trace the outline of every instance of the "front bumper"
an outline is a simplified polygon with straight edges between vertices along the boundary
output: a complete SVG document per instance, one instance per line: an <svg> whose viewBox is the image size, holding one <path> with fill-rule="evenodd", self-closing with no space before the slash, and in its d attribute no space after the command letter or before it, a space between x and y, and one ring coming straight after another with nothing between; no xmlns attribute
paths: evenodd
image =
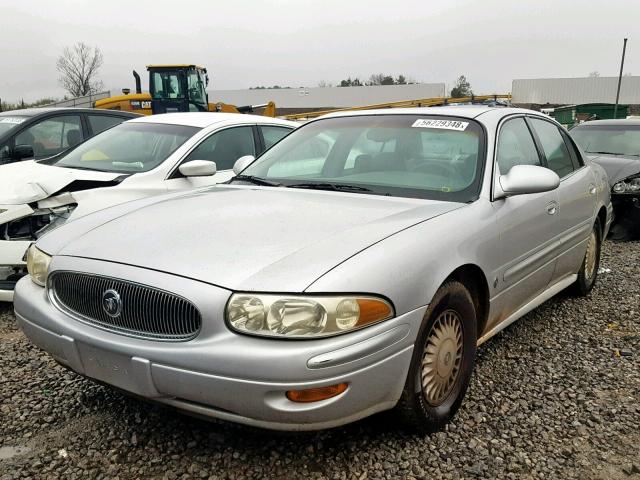
<svg viewBox="0 0 640 480"><path fill-rule="evenodd" d="M205 314L212 311L198 301L206 296L220 308L231 292L195 281L179 279L179 294L184 295L186 290L192 290L191 300L203 311L203 328L200 335L191 341L171 343L132 338L97 329L73 319L51 304L44 290L25 278L16 286L15 307L18 324L33 343L48 352L57 360L79 373L140 396L198 414L264 428L284 430L311 430L335 427L393 407L397 403L404 386L416 337L426 306L393 319L357 332L320 340L288 341L251 337L230 332L221 319ZM337 397L312 403L293 403L284 396L287 390L312 388L343 383L349 383L348 389ZM145 271L148 285L150 275L162 283L176 280L170 275ZM142 274L141 269L123 266L112 267L138 274L119 278L130 278ZM88 266L99 262L73 259Z"/></svg>
<svg viewBox="0 0 640 480"><path fill-rule="evenodd" d="M31 243L30 241L12 241L0 240L0 301L12 302L14 293L14 283L5 280L3 272L5 267L20 269L26 269L26 263L22 260Z"/></svg>

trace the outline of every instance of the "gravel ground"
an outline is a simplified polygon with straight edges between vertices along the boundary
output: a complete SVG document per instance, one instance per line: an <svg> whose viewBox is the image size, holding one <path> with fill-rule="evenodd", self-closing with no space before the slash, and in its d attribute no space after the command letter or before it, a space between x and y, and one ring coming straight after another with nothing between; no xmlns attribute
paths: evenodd
<svg viewBox="0 0 640 480"><path fill-rule="evenodd" d="M640 321L640 243L605 243L601 267L608 269L589 298L575 299L562 294L525 317L480 348L476 370L466 399L454 422L444 431L426 437L398 431L392 414L381 414L345 427L317 433L291 435L272 433L224 423L211 423L185 416L167 408L142 402L83 379L59 367L49 357L29 344L17 328L9 305L0 305L0 478L200 478L223 479L269 478L286 479L304 478L333 479L397 478L640 479Z"/></svg>

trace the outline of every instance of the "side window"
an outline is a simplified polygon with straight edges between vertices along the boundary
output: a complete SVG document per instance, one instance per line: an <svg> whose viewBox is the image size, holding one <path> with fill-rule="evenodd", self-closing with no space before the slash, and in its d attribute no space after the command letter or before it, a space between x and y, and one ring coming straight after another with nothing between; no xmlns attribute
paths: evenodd
<svg viewBox="0 0 640 480"><path fill-rule="evenodd" d="M256 154L253 134L253 130L251 126L244 126L242 127L235 127L223 130L212 135L199 144L187 157L182 163L193 160L209 160L215 162L218 170L225 170L232 169L235 162L242 156Z"/></svg>
<svg viewBox="0 0 640 480"><path fill-rule="evenodd" d="M539 156L534 141L528 128L523 118L518 118L507 121L500 130L497 149L497 161L500 169L500 173L504 175L515 165L541 165Z"/></svg>
<svg viewBox="0 0 640 480"><path fill-rule="evenodd" d="M260 126L263 136L265 145L265 149L269 148L274 144L287 135L293 130L289 128L270 126Z"/></svg>
<svg viewBox="0 0 640 480"><path fill-rule="evenodd" d="M15 145L30 145L33 147L35 158L45 157L54 155L68 148L76 145L82 141L82 137L80 120L80 116L76 115L65 115L46 119L30 127L16 135L14 142Z"/></svg>
<svg viewBox="0 0 640 480"><path fill-rule="evenodd" d="M557 126L547 121L531 118L530 121L542 145L547 161L547 167L557 173L560 178L564 177L574 171L574 167L573 162L563 138Z"/></svg>
<svg viewBox="0 0 640 480"><path fill-rule="evenodd" d="M92 130L92 134L95 135L125 121L125 118L115 116L105 115L93 115L89 114L87 117Z"/></svg>
<svg viewBox="0 0 640 480"><path fill-rule="evenodd" d="M579 151L575 145L571 140L566 132L561 131L562 136L569 151L571 155L573 161L574 167L576 170L584 166L584 162L581 155Z"/></svg>

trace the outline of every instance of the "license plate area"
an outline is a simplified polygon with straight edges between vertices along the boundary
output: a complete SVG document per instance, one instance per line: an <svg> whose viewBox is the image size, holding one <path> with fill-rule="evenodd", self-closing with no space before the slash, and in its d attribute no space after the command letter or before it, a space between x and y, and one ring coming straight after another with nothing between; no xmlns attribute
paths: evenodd
<svg viewBox="0 0 640 480"><path fill-rule="evenodd" d="M84 367L84 372L87 376L125 390L135 393L137 393L136 381L134 377L134 371L132 367L131 357L124 355L95 348L89 345L78 343L78 349L82 363Z"/></svg>

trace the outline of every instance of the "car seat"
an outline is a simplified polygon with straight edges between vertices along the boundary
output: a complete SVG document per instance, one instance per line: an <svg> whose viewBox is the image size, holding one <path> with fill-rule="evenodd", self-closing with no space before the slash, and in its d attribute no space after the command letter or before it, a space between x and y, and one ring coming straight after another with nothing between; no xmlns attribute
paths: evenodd
<svg viewBox="0 0 640 480"><path fill-rule="evenodd" d="M81 142L81 135L79 129L68 130L66 135L67 141L67 146L69 147L73 147L77 145Z"/></svg>

